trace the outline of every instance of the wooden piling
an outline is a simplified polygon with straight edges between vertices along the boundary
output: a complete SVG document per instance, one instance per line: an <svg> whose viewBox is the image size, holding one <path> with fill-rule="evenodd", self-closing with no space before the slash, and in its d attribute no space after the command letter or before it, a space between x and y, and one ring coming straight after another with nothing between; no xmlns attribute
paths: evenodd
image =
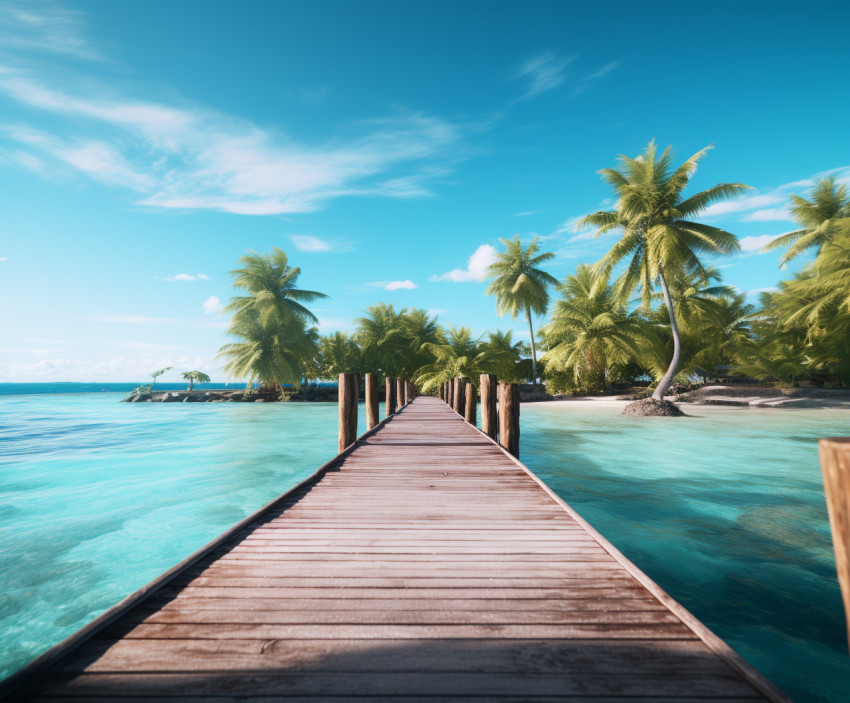
<svg viewBox="0 0 850 703"><path fill-rule="evenodd" d="M385 412L387 418L396 412L397 406L396 384L394 378L388 377L385 380L385 391L386 395L385 400Z"/></svg>
<svg viewBox="0 0 850 703"><path fill-rule="evenodd" d="M397 408L400 409L406 404L404 397L404 383L402 379L398 378L396 380L396 386Z"/></svg>
<svg viewBox="0 0 850 703"><path fill-rule="evenodd" d="M463 376L459 378L455 379L455 395L456 393L454 408L457 413L463 416L465 411L465 400L466 380Z"/></svg>
<svg viewBox="0 0 850 703"><path fill-rule="evenodd" d="M371 373L365 374L365 399L367 418L367 429L371 429L377 425L380 421L379 414L378 384L378 379L377 374Z"/></svg>
<svg viewBox="0 0 850 703"><path fill-rule="evenodd" d="M481 374L480 381L481 423L481 427L482 431L493 439L497 439L498 430L497 407L497 376L490 374Z"/></svg>
<svg viewBox="0 0 850 703"><path fill-rule="evenodd" d="M843 599L848 637L850 643L850 438L827 438L819 441L820 457L828 512L834 547L838 579Z"/></svg>
<svg viewBox="0 0 850 703"><path fill-rule="evenodd" d="M466 421L472 425L477 427L477 404L476 391L474 385L470 382L465 383L465 411L464 416Z"/></svg>
<svg viewBox="0 0 850 703"><path fill-rule="evenodd" d="M454 400L454 381L450 379L447 383L447 396L446 401L449 406L453 408Z"/></svg>
<svg viewBox="0 0 850 703"><path fill-rule="evenodd" d="M499 383L499 444L515 457L519 458L519 438L520 434L519 417L520 410L519 385L515 383Z"/></svg>
<svg viewBox="0 0 850 703"><path fill-rule="evenodd" d="M340 452L353 443L357 435L357 419L359 388L358 375L353 373L340 373L339 378L338 404L339 408L339 440L338 444Z"/></svg>

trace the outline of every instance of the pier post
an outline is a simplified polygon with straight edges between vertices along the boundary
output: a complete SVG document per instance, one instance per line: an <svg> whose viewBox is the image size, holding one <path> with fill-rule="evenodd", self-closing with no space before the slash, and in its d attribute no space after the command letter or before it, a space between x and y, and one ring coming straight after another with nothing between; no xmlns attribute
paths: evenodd
<svg viewBox="0 0 850 703"><path fill-rule="evenodd" d="M519 394L519 385L515 383L499 383L499 444L515 457L519 458L519 435L520 431L519 422L520 405Z"/></svg>
<svg viewBox="0 0 850 703"><path fill-rule="evenodd" d="M477 404L476 391L474 385L470 382L465 383L465 420L473 426L477 426Z"/></svg>
<svg viewBox="0 0 850 703"><path fill-rule="evenodd" d="M850 641L850 438L826 438L819 441L820 459L829 518L834 547L838 579L843 599L848 636Z"/></svg>
<svg viewBox="0 0 850 703"><path fill-rule="evenodd" d="M379 422L378 375L370 372L365 375L365 400L367 416L367 429L373 429Z"/></svg>
<svg viewBox="0 0 850 703"><path fill-rule="evenodd" d="M495 375L489 374L481 374L480 381L481 421L481 428L483 432L495 440L498 432L497 405L497 379Z"/></svg>
<svg viewBox="0 0 850 703"><path fill-rule="evenodd" d="M396 378L396 387L397 409L401 409L405 405L404 392L404 381L400 378Z"/></svg>
<svg viewBox="0 0 850 703"><path fill-rule="evenodd" d="M340 452L353 443L356 438L359 388L358 375L353 373L340 373L339 378L338 401L339 407L339 438L338 447Z"/></svg>
<svg viewBox="0 0 850 703"><path fill-rule="evenodd" d="M385 409L386 417L388 417L395 413L397 404L396 389L395 379L390 377L386 377L385 382L385 391L386 395L385 400Z"/></svg>
<svg viewBox="0 0 850 703"><path fill-rule="evenodd" d="M453 407L454 397L454 381L450 379L447 383L447 389L446 387L447 394L446 403L451 407Z"/></svg>
<svg viewBox="0 0 850 703"><path fill-rule="evenodd" d="M457 413L463 416L465 411L465 401L466 379L463 377L458 377L455 382L455 395L456 393L454 408Z"/></svg>

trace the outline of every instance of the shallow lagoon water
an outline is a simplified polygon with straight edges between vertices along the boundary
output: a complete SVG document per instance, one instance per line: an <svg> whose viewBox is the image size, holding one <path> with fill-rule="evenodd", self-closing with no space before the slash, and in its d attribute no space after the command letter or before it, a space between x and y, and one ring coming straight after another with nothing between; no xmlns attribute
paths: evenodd
<svg viewBox="0 0 850 703"><path fill-rule="evenodd" d="M682 419L624 418L616 409L591 402L566 406L551 404L522 406L522 458L536 473L656 581L798 701L845 701L850 672L842 613L815 444L819 437L850 434L850 412L838 410L758 410L691 408L695 417ZM0 675L8 674L305 477L336 453L336 404L120 404L116 394L0 396L0 631L4 636Z"/></svg>

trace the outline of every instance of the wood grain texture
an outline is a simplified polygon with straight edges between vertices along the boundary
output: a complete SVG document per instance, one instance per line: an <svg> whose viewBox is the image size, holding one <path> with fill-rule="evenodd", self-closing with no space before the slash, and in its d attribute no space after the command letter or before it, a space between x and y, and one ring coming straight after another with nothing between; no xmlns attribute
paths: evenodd
<svg viewBox="0 0 850 703"><path fill-rule="evenodd" d="M341 452L356 440L358 404L358 375L353 373L340 373L338 381L338 399L339 421L338 451Z"/></svg>
<svg viewBox="0 0 850 703"><path fill-rule="evenodd" d="M477 407L477 401L475 387L471 382L467 382L465 386L465 403L464 414L465 420L473 426L477 425L477 419L476 415Z"/></svg>
<svg viewBox="0 0 850 703"><path fill-rule="evenodd" d="M481 417L481 428L484 433L495 440L498 434L497 398L498 388L498 382L496 376L491 374L481 374L480 379Z"/></svg>
<svg viewBox="0 0 850 703"><path fill-rule="evenodd" d="M520 464L438 398L423 396L412 400L330 465L320 478L307 482L247 521L227 538L135 601L97 631L29 675L16 695L23 700L61 701L150 700L273 700L329 702L349 700L420 701L631 701L785 701L783 697L708 643L707 630L610 546Z"/></svg>
<svg viewBox="0 0 850 703"><path fill-rule="evenodd" d="M515 457L519 457L520 439L520 408L519 385L515 383L499 383L499 401L498 405L499 421L499 443L506 451Z"/></svg>
<svg viewBox="0 0 850 703"><path fill-rule="evenodd" d="M850 438L828 438L820 441L819 445L824 487L835 554L838 579L843 597L848 635L848 642L850 642Z"/></svg>
<svg viewBox="0 0 850 703"><path fill-rule="evenodd" d="M379 407L378 384L378 378L377 374L371 373L365 373L365 401L367 417L367 429L371 429L379 424Z"/></svg>
<svg viewBox="0 0 850 703"><path fill-rule="evenodd" d="M385 380L385 409L386 417L392 416L395 412L397 408L397 393L395 379L388 376Z"/></svg>

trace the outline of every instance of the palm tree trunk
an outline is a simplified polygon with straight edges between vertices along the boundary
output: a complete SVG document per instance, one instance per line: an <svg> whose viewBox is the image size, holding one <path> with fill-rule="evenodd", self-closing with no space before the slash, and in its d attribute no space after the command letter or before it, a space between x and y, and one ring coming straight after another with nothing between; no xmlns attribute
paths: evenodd
<svg viewBox="0 0 850 703"><path fill-rule="evenodd" d="M530 308L527 308L527 318L529 326L531 338L532 364L532 388L536 389L537 372L536 361L536 351L533 330L530 312Z"/></svg>
<svg viewBox="0 0 850 703"><path fill-rule="evenodd" d="M667 307L670 321L674 345L673 356L668 368L652 395L652 398L656 400L662 400L665 392L670 385L677 371L680 359L681 351L681 346L679 332L673 304L663 272L659 272L659 278L664 300Z"/></svg>

